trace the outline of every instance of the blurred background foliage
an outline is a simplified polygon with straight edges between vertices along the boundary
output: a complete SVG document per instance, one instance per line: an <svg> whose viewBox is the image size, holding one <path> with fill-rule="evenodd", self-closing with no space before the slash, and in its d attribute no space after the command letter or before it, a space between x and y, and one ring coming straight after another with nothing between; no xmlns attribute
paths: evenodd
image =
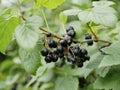
<svg viewBox="0 0 120 90"><path fill-rule="evenodd" d="M91 61L85 63L84 67L72 69L70 65L66 65L62 67L57 67L58 64L51 63L47 65L44 61L43 57L41 57L41 65L37 70L35 75L32 75L26 72L23 67L21 63L21 61L18 55L18 51L19 47L17 44L15 39L13 38L9 44L6 50L6 55L0 53L0 90L69 90L120 90L120 81L115 79L119 79L120 66L119 65L120 63L117 65L104 66L102 63L103 67L97 67L101 64L100 63L104 56L101 56L99 50L98 52L98 47L102 44L100 43L92 45L94 46L88 47L87 45L83 45L89 52L91 57ZM55 9L50 10L52 9L43 8L44 11L50 28L53 32L58 33L62 36L64 34L63 29L63 23L61 23L60 18L60 13L65 10L73 8L87 9L92 7L92 2L95 1L101 1L99 0L66 0L64 3ZM117 12L118 21L114 27L108 27L101 25L93 25L94 30L95 28L95 33L102 39L106 39L111 41L114 42L118 41L120 36L119 34L120 26L120 0L110 0L108 1L112 1L116 4L112 6ZM34 6L37 0L20 0L22 12L25 17L34 16L32 15L37 15L41 17L41 25L42 27L46 28L46 24L45 24L42 13L40 8L34 10ZM65 23L65 27L69 26L73 26L77 32L76 39L82 39L84 38L84 34L89 31L85 24L80 22L77 16L69 16L66 25ZM19 15L19 11L18 4L16 0L5 0L0 0L0 13L1 13L6 9L11 8L12 12L11 13L17 16ZM41 39L38 43L40 44L39 48L42 48L42 41ZM39 36L43 39L42 35Z"/></svg>

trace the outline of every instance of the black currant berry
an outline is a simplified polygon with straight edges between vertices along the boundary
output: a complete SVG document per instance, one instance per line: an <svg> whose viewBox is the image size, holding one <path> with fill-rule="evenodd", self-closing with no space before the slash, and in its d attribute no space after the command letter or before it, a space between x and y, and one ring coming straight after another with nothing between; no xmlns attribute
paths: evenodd
<svg viewBox="0 0 120 90"><path fill-rule="evenodd" d="M57 46L56 42L52 39L49 39L48 42L49 47L52 48L56 48Z"/></svg>
<svg viewBox="0 0 120 90"><path fill-rule="evenodd" d="M41 50L42 57L43 56L47 56L49 51L47 48L45 48Z"/></svg>
<svg viewBox="0 0 120 90"><path fill-rule="evenodd" d="M85 39L92 39L92 35L91 35L88 33L85 34Z"/></svg>
<svg viewBox="0 0 120 90"><path fill-rule="evenodd" d="M77 34L76 33L74 30L70 30L67 32L67 36L68 35L72 37L73 37Z"/></svg>
<svg viewBox="0 0 120 90"><path fill-rule="evenodd" d="M80 53L79 49L73 49L74 56L75 55L79 55L79 51Z"/></svg>
<svg viewBox="0 0 120 90"><path fill-rule="evenodd" d="M50 37L51 35L50 31L49 33L48 31L46 34L47 37Z"/></svg>
<svg viewBox="0 0 120 90"><path fill-rule="evenodd" d="M85 56L84 59L89 61L90 60L90 56Z"/></svg>
<svg viewBox="0 0 120 90"><path fill-rule="evenodd" d="M53 58L53 60L51 61L56 62L58 59L58 55L54 55Z"/></svg>
<svg viewBox="0 0 120 90"><path fill-rule="evenodd" d="M72 37L71 36L67 36L65 40L66 40L68 45L70 45L72 42Z"/></svg>
<svg viewBox="0 0 120 90"><path fill-rule="evenodd" d="M84 56L88 54L87 50L85 49L80 49L80 53L79 54L80 56Z"/></svg>
<svg viewBox="0 0 120 90"><path fill-rule="evenodd" d="M60 44L58 47L57 45L57 51L61 53L63 53L64 49Z"/></svg>
<svg viewBox="0 0 120 90"><path fill-rule="evenodd" d="M46 56L45 59L46 62L49 63L53 60L52 59L50 56Z"/></svg>
<svg viewBox="0 0 120 90"><path fill-rule="evenodd" d="M66 33L67 32L71 30L75 31L73 30L75 29L71 26L70 26L66 29Z"/></svg>
<svg viewBox="0 0 120 90"><path fill-rule="evenodd" d="M83 62L78 62L77 65L78 67L82 67L83 66Z"/></svg>
<svg viewBox="0 0 120 90"><path fill-rule="evenodd" d="M57 55L61 58L65 57L64 56L64 53L60 53Z"/></svg>
<svg viewBox="0 0 120 90"><path fill-rule="evenodd" d="M92 46L93 45L93 41L89 41L87 42L88 46Z"/></svg>
<svg viewBox="0 0 120 90"><path fill-rule="evenodd" d="M67 58L68 62L70 62L75 63L76 61L74 57L70 55L68 55Z"/></svg>
<svg viewBox="0 0 120 90"><path fill-rule="evenodd" d="M60 40L60 42L61 46L66 47L67 47L67 41L65 40Z"/></svg>

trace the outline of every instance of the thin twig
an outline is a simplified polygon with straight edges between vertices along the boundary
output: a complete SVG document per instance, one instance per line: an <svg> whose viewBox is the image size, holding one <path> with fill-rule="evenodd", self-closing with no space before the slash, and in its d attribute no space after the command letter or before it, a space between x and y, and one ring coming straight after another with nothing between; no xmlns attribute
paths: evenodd
<svg viewBox="0 0 120 90"><path fill-rule="evenodd" d="M25 22L26 20L24 16L23 16L20 4L20 0L16 0L18 1L18 6L20 13L20 15Z"/></svg>
<svg viewBox="0 0 120 90"><path fill-rule="evenodd" d="M43 9L41 7L41 12L43 16L44 20L48 30L50 30L46 17Z"/></svg>
<svg viewBox="0 0 120 90"><path fill-rule="evenodd" d="M54 33L50 31L48 31L40 27L39 29L44 32L48 32L51 33L52 36L57 38L60 39L65 39L63 37L59 36L59 35Z"/></svg>
<svg viewBox="0 0 120 90"><path fill-rule="evenodd" d="M94 36L97 41L98 39L98 38L94 32L93 31L90 25L89 24L88 22L87 25L91 32Z"/></svg>

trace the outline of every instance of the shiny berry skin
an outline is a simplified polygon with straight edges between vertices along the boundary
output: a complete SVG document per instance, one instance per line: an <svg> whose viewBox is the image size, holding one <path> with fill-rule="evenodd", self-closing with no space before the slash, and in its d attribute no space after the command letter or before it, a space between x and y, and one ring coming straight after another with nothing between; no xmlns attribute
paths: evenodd
<svg viewBox="0 0 120 90"><path fill-rule="evenodd" d="M45 48L41 50L42 57L43 56L47 56L49 51L47 48Z"/></svg>
<svg viewBox="0 0 120 90"><path fill-rule="evenodd" d="M67 32L71 30L75 31L73 30L75 29L71 26L70 26L66 29L66 33Z"/></svg>
<svg viewBox="0 0 120 90"><path fill-rule="evenodd" d="M67 47L67 41L65 40L60 40L60 42L61 46L66 47Z"/></svg>
<svg viewBox="0 0 120 90"><path fill-rule="evenodd" d="M82 67L83 66L83 62L78 62L77 65L78 67Z"/></svg>
<svg viewBox="0 0 120 90"><path fill-rule="evenodd" d="M53 58L53 60L51 61L56 62L58 59L58 55L54 55Z"/></svg>
<svg viewBox="0 0 120 90"><path fill-rule="evenodd" d="M76 34L77 33L73 30L69 30L67 33L68 36L74 37Z"/></svg>
<svg viewBox="0 0 120 90"><path fill-rule="evenodd" d="M67 36L65 40L66 40L68 45L70 45L72 42L72 37L71 36Z"/></svg>
<svg viewBox="0 0 120 90"><path fill-rule="evenodd" d="M45 59L46 62L49 63L53 60L52 59L50 56L46 56Z"/></svg>
<svg viewBox="0 0 120 90"><path fill-rule="evenodd" d="M50 39L49 38L48 43L49 47L52 48L56 48L57 46L56 42L54 41L56 40Z"/></svg>
<svg viewBox="0 0 120 90"><path fill-rule="evenodd" d="M88 46L92 46L93 45L93 41L88 41L87 44Z"/></svg>
<svg viewBox="0 0 120 90"><path fill-rule="evenodd" d="M67 58L68 62L70 62L75 63L76 61L74 57L70 55L68 55Z"/></svg>
<svg viewBox="0 0 120 90"><path fill-rule="evenodd" d="M85 34L85 39L92 39L92 35L91 35L88 33Z"/></svg>
<svg viewBox="0 0 120 90"><path fill-rule="evenodd" d="M82 55L83 56L88 54L87 50L85 49L80 49L80 55Z"/></svg>
<svg viewBox="0 0 120 90"><path fill-rule="evenodd" d="M64 49L60 44L58 47L57 45L57 51L61 53L65 50Z"/></svg>
<svg viewBox="0 0 120 90"><path fill-rule="evenodd" d="M80 52L78 49L74 49L73 51L74 55L79 55L79 51Z"/></svg>
<svg viewBox="0 0 120 90"><path fill-rule="evenodd" d="M48 31L46 34L47 37L50 37L51 35L50 31L49 33Z"/></svg>

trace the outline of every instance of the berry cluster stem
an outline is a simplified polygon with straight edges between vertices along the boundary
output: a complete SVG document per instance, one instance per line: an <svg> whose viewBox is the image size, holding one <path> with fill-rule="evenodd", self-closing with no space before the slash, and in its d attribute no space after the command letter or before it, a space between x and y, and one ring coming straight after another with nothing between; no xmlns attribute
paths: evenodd
<svg viewBox="0 0 120 90"><path fill-rule="evenodd" d="M52 36L62 40L63 39L65 39L63 37L59 36L59 35L54 33L50 31L48 31L40 27L39 28L40 30L46 33L47 32L51 33Z"/></svg>

